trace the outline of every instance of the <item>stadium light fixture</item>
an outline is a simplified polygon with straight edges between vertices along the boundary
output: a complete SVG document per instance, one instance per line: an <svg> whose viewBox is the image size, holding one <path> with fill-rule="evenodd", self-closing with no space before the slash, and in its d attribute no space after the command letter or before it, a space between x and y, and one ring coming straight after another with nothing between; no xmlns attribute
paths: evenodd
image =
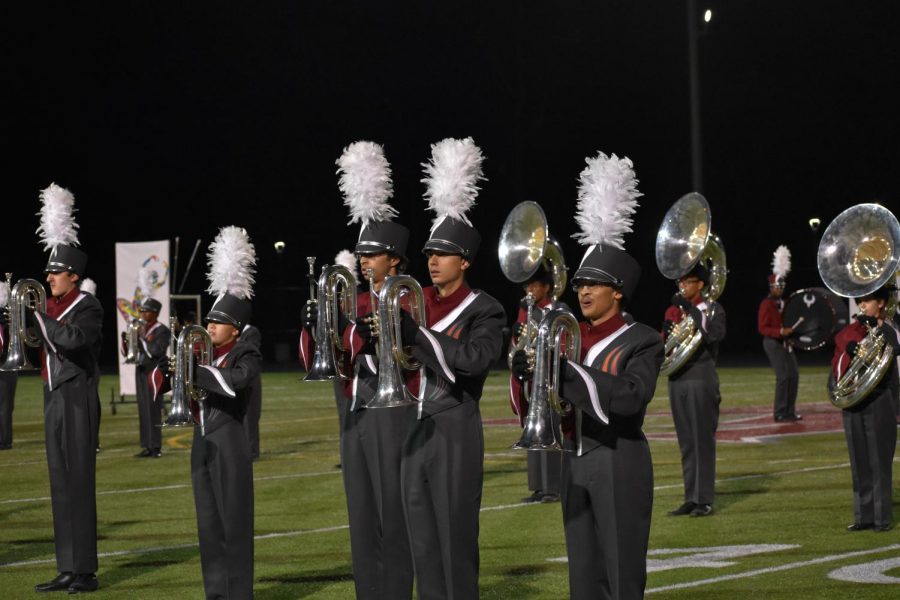
<svg viewBox="0 0 900 600"><path fill-rule="evenodd" d="M810 228L813 232L817 232L821 224L821 220L817 217L814 217L809 219L808 223Z"/></svg>
<svg viewBox="0 0 900 600"><path fill-rule="evenodd" d="M708 10L705 10L703 18L705 23L709 23L711 21L712 17L712 12L710 9L706 9Z"/></svg>
<svg viewBox="0 0 900 600"><path fill-rule="evenodd" d="M279 254L283 253L284 250L286 245L284 241L278 241L274 242L274 247L275 251Z"/></svg>

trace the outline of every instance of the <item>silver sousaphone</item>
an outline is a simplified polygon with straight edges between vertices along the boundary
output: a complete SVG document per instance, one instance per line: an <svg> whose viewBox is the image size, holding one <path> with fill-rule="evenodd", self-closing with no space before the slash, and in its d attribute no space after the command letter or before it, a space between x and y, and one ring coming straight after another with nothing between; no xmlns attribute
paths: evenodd
<svg viewBox="0 0 900 600"><path fill-rule="evenodd" d="M509 363L517 350L525 350L534 366L533 384L524 388L529 405L520 440L512 446L516 449L539 450L562 450L562 437L559 419L552 413L562 411L558 393L559 383L556 379L561 355L577 361L580 356L580 333L576 317L567 310L559 307L557 302L567 283L567 270L561 246L550 235L546 217L540 205L532 201L526 201L517 205L509 214L501 231L498 253L501 269L509 281L521 284L533 276L542 263L551 272L553 280L552 301L542 319L535 315L533 295L526 295L527 314L525 330L509 350Z"/></svg>
<svg viewBox="0 0 900 600"><path fill-rule="evenodd" d="M870 294L896 280L900 266L900 224L892 212L877 204L860 204L846 210L836 217L823 234L817 253L818 270L826 287L840 296L856 298ZM870 328L866 336L859 342L856 354L847 369L835 383L829 394L831 402L837 407L843 409L851 407L866 398L887 373L894 359L893 349L876 329ZM896 288L885 308L888 319L895 313L898 301Z"/></svg>
<svg viewBox="0 0 900 600"><path fill-rule="evenodd" d="M558 300L564 291L568 278L562 247L549 233L548 223L544 211L538 203L531 201L526 201L517 205L509 214L502 228L498 248L498 254L501 269L507 279L515 283L523 283L533 276L543 263L552 276L553 286L551 293L552 300L547 309L556 308ZM527 309L525 334L520 336L517 344L510 349L509 360L516 351L533 345L537 332L537 328L540 318L534 315L534 298L528 295L524 298Z"/></svg>
<svg viewBox="0 0 900 600"><path fill-rule="evenodd" d="M710 307L706 309L706 315L710 320L714 313L713 303L724 291L727 275L725 251L720 239L711 231L711 212L707 201L700 193L692 192L682 197L670 207L658 231L655 249L655 255L658 268L665 277L676 280L687 274L699 263L709 270L709 284L703 287L702 295ZM676 372L690 359L700 346L702 339L700 331L690 315L686 315L675 326L665 342L665 356L659 375L670 375Z"/></svg>

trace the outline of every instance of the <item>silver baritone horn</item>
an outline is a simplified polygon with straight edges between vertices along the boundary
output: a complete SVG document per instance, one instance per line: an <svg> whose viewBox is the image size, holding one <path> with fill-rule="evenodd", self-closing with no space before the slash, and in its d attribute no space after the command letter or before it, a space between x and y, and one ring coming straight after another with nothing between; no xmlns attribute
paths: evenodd
<svg viewBox="0 0 900 600"><path fill-rule="evenodd" d="M137 364L140 354L140 340L139 338L140 328L146 324L142 319L134 318L129 323L126 329L124 337L124 343L125 347L123 350L126 364Z"/></svg>
<svg viewBox="0 0 900 600"><path fill-rule="evenodd" d="M7 311L10 336L7 358L0 371L22 371L36 369L29 360L27 354L27 347L37 348L41 343L41 338L36 335L30 335L26 328L26 310L37 310L41 312L46 312L46 293L42 284L33 279L22 279L11 289ZM12 273L6 273L7 285L11 283Z"/></svg>
<svg viewBox="0 0 900 600"><path fill-rule="evenodd" d="M366 408L390 408L414 404L419 400L412 395L406 387L403 375L403 370L420 370L420 390L424 389L423 367L401 343L401 322L402 298L408 297L411 316L416 323L423 325L426 319L424 297L420 284L413 278L407 275L388 276L378 294L377 320L380 330L377 341L378 361L378 385L374 397L366 404Z"/></svg>
<svg viewBox="0 0 900 600"><path fill-rule="evenodd" d="M183 328L177 338L173 338L173 353L169 360L172 377L172 401L171 410L163 426L167 428L200 424L201 434L205 435L204 401L208 395L206 391L195 387L195 364L199 366L212 364L213 344L209 334L204 328L198 325L190 325ZM193 417L189 402L197 402L199 406L199 422ZM170 320L170 328L174 332L177 322L173 316Z"/></svg>
<svg viewBox="0 0 900 600"><path fill-rule="evenodd" d="M711 216L708 203L700 193L692 192L682 197L668 210L658 232L655 249L656 262L661 274L670 279L677 280L689 273L699 262L709 270L709 283L703 287L702 295L710 307L706 309L706 316L711 319L715 313L712 304L724 291L727 273L725 251L720 239L711 232ZM701 333L690 315L684 315L683 319L674 326L665 343L665 356L659 375L668 376L678 371L698 349L702 341Z"/></svg>
<svg viewBox="0 0 900 600"><path fill-rule="evenodd" d="M573 314L566 309L556 308L548 311L539 324L535 345L535 366L528 410L524 423L522 436L518 442L513 445L513 449L540 450L562 450L562 434L559 419L555 417L551 411L561 415L564 411L559 394L559 383L560 359L563 354L571 361L579 361L581 346L580 331L577 320Z"/></svg>
<svg viewBox="0 0 900 600"><path fill-rule="evenodd" d="M890 211L878 204L860 204L846 210L836 217L823 234L817 253L818 270L823 281L828 288L840 296L856 298L871 294L896 279L900 265L900 223ZM856 353L846 371L842 374L830 391L830 400L837 407L843 409L851 407L866 398L887 373L894 359L893 348L877 330L871 329L859 343ZM898 300L896 288L886 306L886 321L895 313Z"/></svg>
<svg viewBox="0 0 900 600"><path fill-rule="evenodd" d="M357 307L356 278L348 268L341 265L324 265L317 286L318 296L310 295L318 305L318 313L314 338L315 344L313 363L303 381L318 381L331 380L335 378L346 379L351 377L343 370L343 342L340 321L341 311L350 322L356 319ZM310 276L314 275L314 258L310 257Z"/></svg>

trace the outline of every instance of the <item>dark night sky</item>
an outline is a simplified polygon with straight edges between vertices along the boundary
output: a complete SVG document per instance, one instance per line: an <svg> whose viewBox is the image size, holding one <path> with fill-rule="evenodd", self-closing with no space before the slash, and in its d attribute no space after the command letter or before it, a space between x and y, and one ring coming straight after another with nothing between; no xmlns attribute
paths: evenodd
<svg viewBox="0 0 900 600"><path fill-rule="evenodd" d="M599 151L632 157L644 197L625 247L645 266L633 313L656 327L675 287L658 273L652 256L656 231L667 208L691 188L686 17L684 2L621 1L329 2L219 2L200 7L160 3L43 7L4 6L2 44L6 107L2 131L6 152L2 218L6 249L1 267L19 277L38 275L46 260L36 240L38 190L54 181L75 192L82 243L91 256L89 275L98 281L112 330L114 242L182 237L181 268L196 237L206 246L222 224L246 226L259 252L257 319L269 343L293 341L306 287L305 256L316 254L323 263L355 241L336 183L334 162L345 145L363 138L383 143L394 172L395 205L411 230L412 274L427 278L418 250L428 235L420 165L429 155L429 145L443 138L472 136L486 155L484 188L470 216L485 238L470 282L498 297L512 311L521 292L503 279L496 262L496 239L505 216L516 203L528 199L541 202L573 268L583 252L572 239L577 178L586 157ZM813 265L817 239L806 224L809 217L820 216L824 226L843 209L860 202L878 201L897 212L900 123L896 90L900 85L900 6L892 0L858 3L817 1L721 0L697 5L714 9L714 19L700 43L705 194L728 254L730 275L722 302L728 311L729 337L722 351L727 357L761 353L754 323L774 247L786 242L794 254L795 271L788 288L820 284ZM184 291L197 293L206 286L198 263ZM277 257L271 243L285 239L287 252Z"/></svg>

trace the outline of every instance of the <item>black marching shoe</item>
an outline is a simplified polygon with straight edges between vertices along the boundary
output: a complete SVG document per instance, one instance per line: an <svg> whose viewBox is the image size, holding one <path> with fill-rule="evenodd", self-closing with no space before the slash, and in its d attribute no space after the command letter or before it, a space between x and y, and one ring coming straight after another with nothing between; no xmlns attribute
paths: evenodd
<svg viewBox="0 0 900 600"><path fill-rule="evenodd" d="M94 574L90 573L91 574L78 574L71 583L68 588L68 593L71 594L91 592L96 591L99 587L98 581Z"/></svg>
<svg viewBox="0 0 900 600"><path fill-rule="evenodd" d="M141 451L133 456L141 458L150 457L152 453L149 449L145 448Z"/></svg>
<svg viewBox="0 0 900 600"><path fill-rule="evenodd" d="M678 516L690 514L697 506L697 504L689 501L684 503L674 510L668 512L668 516Z"/></svg>
<svg viewBox="0 0 900 600"><path fill-rule="evenodd" d="M161 449L159 448L155 448L150 451L150 456L154 458L158 458L161 457Z"/></svg>
<svg viewBox="0 0 900 600"><path fill-rule="evenodd" d="M48 582L38 584L34 587L36 592L46 592L67 590L75 578L75 575L71 573L60 573L52 580Z"/></svg>
<svg viewBox="0 0 900 600"><path fill-rule="evenodd" d="M690 513L690 517L703 517L712 514L713 508L711 504L698 504Z"/></svg>
<svg viewBox="0 0 900 600"><path fill-rule="evenodd" d="M889 531L893 528L892 524L888 523L889 524L878 525L874 525L872 529L876 532L885 532Z"/></svg>
<svg viewBox="0 0 900 600"><path fill-rule="evenodd" d="M526 503L537 503L542 502L544 495L543 491L537 490L530 496L522 498L521 502Z"/></svg>
<svg viewBox="0 0 900 600"><path fill-rule="evenodd" d="M846 527L846 530L850 532L862 531L875 528L874 523L854 523Z"/></svg>

